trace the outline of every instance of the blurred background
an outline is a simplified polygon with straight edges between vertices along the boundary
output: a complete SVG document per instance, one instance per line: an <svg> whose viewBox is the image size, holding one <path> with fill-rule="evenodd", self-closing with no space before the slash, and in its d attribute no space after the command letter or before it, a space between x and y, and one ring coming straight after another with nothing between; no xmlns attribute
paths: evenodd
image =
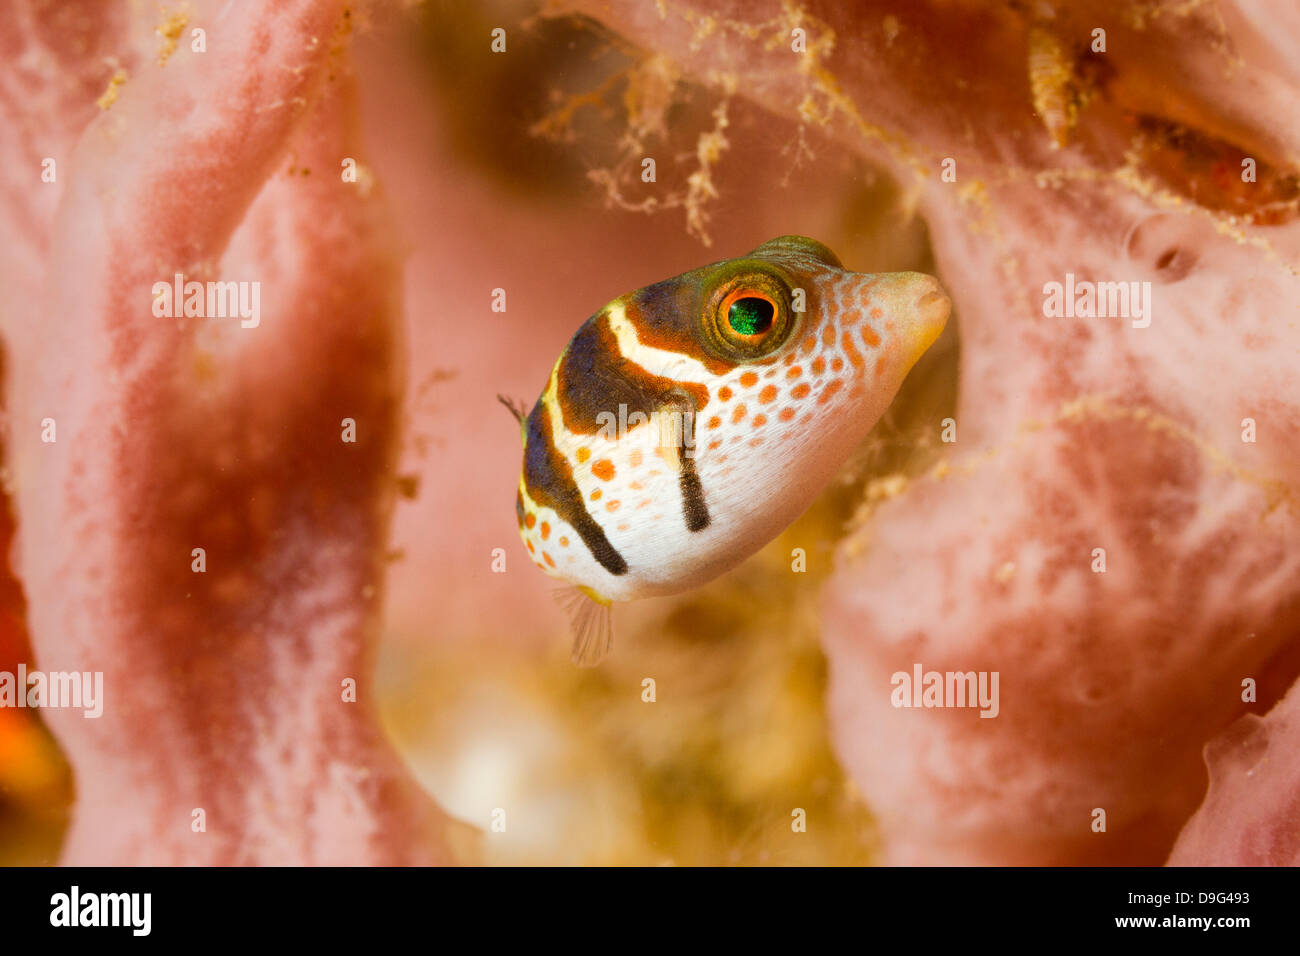
<svg viewBox="0 0 1300 956"><path fill-rule="evenodd" d="M1297 863L1300 710L1300 470L1295 365L1300 346L1300 11L1282 1L890 0L315 0L247 6L222 0L13 0L0 20L1 213L11 240L0 265L14 472L1 474L0 543L22 539L30 608L12 573L0 576L0 670L84 659L154 685L96 724L48 711L76 770L30 710L0 709L0 860L445 860L475 843L487 864ZM821 239L855 270L939 273L958 310L878 426L803 517L732 573L684 595L617 608L614 657L594 672L573 668L567 622L515 530L520 433L497 396L531 406L573 330L614 297L793 232ZM305 636L319 605L296 550L272 597L304 598L284 629L249 634L244 590L213 593L236 612L221 642L192 641L166 561L176 521L142 522L111 471L90 503L143 535L128 553L65 523L88 487L76 470L29 470L22 423L51 398L130 391L95 334L67 347L86 375L60 370L67 315L111 327L113 272L153 280L128 243L210 239L216 257L243 183L262 185L219 265L293 265L320 321L236 368L266 375L238 398L273 414L250 456L322 452L315 428L281 424L278 410L322 414L351 391L404 394L400 456L325 476L345 518L328 525L316 497L304 523L268 521L265 489L304 490L319 465L252 473L217 506L222 525L332 544L348 513L395 500L390 534L340 562L343 617L364 608L363 645ZM245 155L196 218L162 229L149 202L124 203L122 242L94 242L122 183L193 194L192 154L149 147L139 178L124 178L130 124L167 142L174 101L242 145L250 116L269 116L275 152ZM925 714L891 706L889 675L923 660L927 667L998 671L1004 704L995 722L955 707ZM1050 318L1038 297L1068 276L1150 289L1150 327L1099 317ZM375 379L353 336L393 319L393 251L401 252L401 348ZM183 455L160 443L158 461L185 471L211 449L224 473L230 453L201 426L220 404L174 424L194 445ZM317 677L338 656L375 673L350 714ZM174 822L201 800L240 823L197 845ZM127 605L144 616L101 619L101 573L114 560ZM309 159L316 127L291 109L321 80L328 138ZM426 791L466 826L447 828L374 732L376 719ZM36 174L47 156L103 188L66 191ZM320 175L340 150L358 165L356 182ZM226 96L248 76L267 83L264 103ZM210 22L213 50L185 50L186 29ZM960 405L961 443L939 445L941 426ZM78 299L87 254L106 274ZM141 485L146 514L167 496ZM252 669L273 680L243 694Z"/></svg>
<svg viewBox="0 0 1300 956"><path fill-rule="evenodd" d="M363 171L388 195L407 254L405 289L409 354L408 411L377 685L386 727L422 784L451 814L488 832L494 808L507 808L509 829L483 836L484 862L513 864L863 864L875 860L873 820L832 755L823 708L827 674L815 631L819 594L833 548L855 512L889 490L879 484L934 463L934 423L954 408L958 346L955 320L911 376L892 410L837 481L802 519L736 571L687 595L618 607L614 656L596 671L570 665L567 622L516 536L513 499L521 463L517 428L495 398L499 392L533 403L567 338L590 313L627 291L793 232L819 238L855 271L934 270L924 225L895 183L802 124L776 118L721 88L694 85L579 16L546 17L535 3L492 1L479 4L414 4L375 15L356 38L367 148ZM55 862L74 784L56 746L31 711L0 709L0 864ZM27 659L21 589L10 574L0 585L0 671ZM493 28L506 29L509 56L484 55ZM641 182L641 157L656 157L657 182ZM506 549L507 574L490 571L494 548ZM791 573L793 548L807 553L807 574ZM508 291L505 314L489 309L494 288ZM791 832L794 809L807 811L807 833ZM655 680L655 702L642 701L644 679ZM5 511L0 537L7 544L13 524Z"/></svg>
<svg viewBox="0 0 1300 956"><path fill-rule="evenodd" d="M0 707L0 865L54 865L72 797L71 773L58 748L34 710ZM0 672L16 673L20 664L34 667L24 625L25 602L19 582L14 578L6 557L0 577ZM8 555L14 532L14 519L7 505L0 514L0 553Z"/></svg>

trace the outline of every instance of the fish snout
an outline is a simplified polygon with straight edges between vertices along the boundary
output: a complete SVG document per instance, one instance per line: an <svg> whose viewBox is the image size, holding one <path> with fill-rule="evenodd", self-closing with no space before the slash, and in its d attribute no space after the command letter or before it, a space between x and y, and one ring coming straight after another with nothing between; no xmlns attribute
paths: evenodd
<svg viewBox="0 0 1300 956"><path fill-rule="evenodd" d="M890 305L886 310L892 321L892 330L897 354L901 362L900 370L904 375L941 335L951 312L951 300L937 279L922 273L908 272L893 276L885 293Z"/></svg>
<svg viewBox="0 0 1300 956"><path fill-rule="evenodd" d="M931 276L915 273L917 277L915 299L911 310L913 314L911 333L917 344L917 357L924 353L939 337L945 327L951 312L951 301L937 279Z"/></svg>

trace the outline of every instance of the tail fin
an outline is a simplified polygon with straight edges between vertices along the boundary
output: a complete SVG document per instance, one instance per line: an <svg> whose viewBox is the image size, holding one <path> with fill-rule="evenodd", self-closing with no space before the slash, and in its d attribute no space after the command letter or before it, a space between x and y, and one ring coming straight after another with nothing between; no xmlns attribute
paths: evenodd
<svg viewBox="0 0 1300 956"><path fill-rule="evenodd" d="M612 649L613 640L612 603L599 598L585 588L575 586L555 589L554 594L555 599L569 616L574 636L574 641L571 658L576 665L583 667L595 667Z"/></svg>

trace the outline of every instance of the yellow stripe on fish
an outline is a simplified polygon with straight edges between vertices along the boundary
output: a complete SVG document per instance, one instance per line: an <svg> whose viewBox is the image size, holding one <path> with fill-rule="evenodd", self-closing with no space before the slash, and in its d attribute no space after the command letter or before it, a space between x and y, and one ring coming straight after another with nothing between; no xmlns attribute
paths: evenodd
<svg viewBox="0 0 1300 956"><path fill-rule="evenodd" d="M864 274L847 271L829 248L807 237L785 236L763 244L745 256L715 263L632 292L608 304L580 327L554 366L544 392L522 424L525 457L516 505L521 536L535 563L546 573L576 587L570 606L576 633L574 659L595 664L611 645L610 603L672 593L698 586L734 566L766 544L807 508L883 414L913 364L941 333L951 306L936 279L919 273Z"/></svg>

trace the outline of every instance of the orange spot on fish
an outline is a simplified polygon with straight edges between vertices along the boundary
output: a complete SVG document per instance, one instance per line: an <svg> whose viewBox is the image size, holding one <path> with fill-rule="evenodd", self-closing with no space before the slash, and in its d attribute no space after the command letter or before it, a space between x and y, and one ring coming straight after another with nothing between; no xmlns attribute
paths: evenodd
<svg viewBox="0 0 1300 956"><path fill-rule="evenodd" d="M840 380L837 379L829 381L818 397L818 404L824 404L837 392L841 389L844 383Z"/></svg>
<svg viewBox="0 0 1300 956"><path fill-rule="evenodd" d="M879 319L883 314L882 310L878 307L871 309L870 314L872 318Z"/></svg>
<svg viewBox="0 0 1300 956"><path fill-rule="evenodd" d="M864 325L861 331L861 335L865 345L871 348L879 347L880 343L880 339L878 335L870 326Z"/></svg>
<svg viewBox="0 0 1300 956"><path fill-rule="evenodd" d="M617 530L621 531L625 531L629 530L630 526L628 523L623 523L617 526Z"/></svg>
<svg viewBox="0 0 1300 956"><path fill-rule="evenodd" d="M561 547L569 547L569 539L565 536L561 536L558 540Z"/></svg>
<svg viewBox="0 0 1300 956"><path fill-rule="evenodd" d="M764 404L772 402L776 397L778 393L776 386L769 384L763 388L758 397L759 402Z"/></svg>
<svg viewBox="0 0 1300 956"><path fill-rule="evenodd" d="M757 374L753 372L746 372L741 375L740 380L741 387L750 388L756 384L758 380Z"/></svg>
<svg viewBox="0 0 1300 956"><path fill-rule="evenodd" d="M643 488L642 484L636 481L632 481L629 485L630 490L642 490Z"/></svg>
<svg viewBox="0 0 1300 956"><path fill-rule="evenodd" d="M708 429L715 429L721 426L721 420L718 416L714 416L708 421L707 426Z"/></svg>
<svg viewBox="0 0 1300 956"><path fill-rule="evenodd" d="M832 371L838 373L842 371L843 367L843 360L838 356L832 359L831 366Z"/></svg>
<svg viewBox="0 0 1300 956"><path fill-rule="evenodd" d="M629 459L630 466L634 468L639 467L642 463L643 457L641 449L634 449L630 452Z"/></svg>
<svg viewBox="0 0 1300 956"><path fill-rule="evenodd" d="M791 392L791 396L796 399L802 399L808 396L811 391L811 386L807 383L799 383Z"/></svg>
<svg viewBox="0 0 1300 956"><path fill-rule="evenodd" d="M606 503L606 510L609 512L617 511L621 505L620 499L613 499Z"/></svg>
<svg viewBox="0 0 1300 956"><path fill-rule="evenodd" d="M796 414L794 409L787 407L782 409L779 415L780 420L787 422L794 418L795 414Z"/></svg>
<svg viewBox="0 0 1300 956"><path fill-rule="evenodd" d="M536 523L536 515L530 512L526 515L525 521L526 527L530 529L534 527Z"/></svg>
<svg viewBox="0 0 1300 956"><path fill-rule="evenodd" d="M876 363L874 372L878 376L882 375L886 364L886 355L881 354Z"/></svg>
<svg viewBox="0 0 1300 956"><path fill-rule="evenodd" d="M752 425L755 427L760 427L767 423L767 418L764 414L759 414L754 417Z"/></svg>
<svg viewBox="0 0 1300 956"><path fill-rule="evenodd" d="M556 566L555 562L549 554L550 553L543 552L543 557L547 565L551 567L555 567Z"/></svg>
<svg viewBox="0 0 1300 956"><path fill-rule="evenodd" d="M542 540L546 540L549 538L550 530L550 525L546 522L542 522L540 528L540 533Z"/></svg>
<svg viewBox="0 0 1300 956"><path fill-rule="evenodd" d="M729 400L732 396L732 391L729 386L723 386L718 393L719 400L724 402Z"/></svg>
<svg viewBox="0 0 1300 956"><path fill-rule="evenodd" d="M787 378L794 379L800 377L802 374L802 367L795 365L787 371Z"/></svg>
<svg viewBox="0 0 1300 956"><path fill-rule="evenodd" d="M828 324L824 329L822 335L822 341L827 346L834 345L836 331L834 327Z"/></svg>
<svg viewBox="0 0 1300 956"><path fill-rule="evenodd" d="M590 497L593 502L600 499L602 495L602 491L599 489L595 489L592 493Z"/></svg>
<svg viewBox="0 0 1300 956"><path fill-rule="evenodd" d="M864 368L864 360L861 354L856 348L853 343L851 334L846 331L842 337L842 346L845 352L853 366L860 370Z"/></svg>
<svg viewBox="0 0 1300 956"><path fill-rule="evenodd" d="M601 459L592 465L592 473L599 479L605 481L611 480L615 475L615 469L613 463L608 459Z"/></svg>
<svg viewBox="0 0 1300 956"><path fill-rule="evenodd" d="M747 413L745 405L742 403L737 406L732 416L731 420L733 424L739 424L745 418Z"/></svg>
<svg viewBox="0 0 1300 956"><path fill-rule="evenodd" d="M808 335L803 341L801 347L803 352L810 353L814 351L818 342L814 335Z"/></svg>
<svg viewBox="0 0 1300 956"><path fill-rule="evenodd" d="M577 450L576 455L577 461L581 464L589 460L591 453L590 449L586 447L581 447Z"/></svg>
<svg viewBox="0 0 1300 956"><path fill-rule="evenodd" d="M811 368L813 374L819 376L823 374L825 370L825 360L819 355L813 362Z"/></svg>
<svg viewBox="0 0 1300 956"><path fill-rule="evenodd" d="M708 450L714 450L722 446L722 439L715 439L707 445Z"/></svg>
<svg viewBox="0 0 1300 956"><path fill-rule="evenodd" d="M536 552L535 546L531 540L527 540L526 543L527 547L531 554L535 554Z"/></svg>

